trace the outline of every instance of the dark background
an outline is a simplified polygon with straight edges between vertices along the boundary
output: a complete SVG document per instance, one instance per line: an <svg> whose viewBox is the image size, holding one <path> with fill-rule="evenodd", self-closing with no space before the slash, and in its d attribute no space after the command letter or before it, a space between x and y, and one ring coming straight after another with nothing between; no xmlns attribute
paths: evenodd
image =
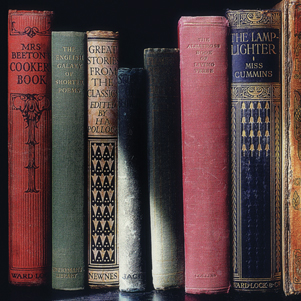
<svg viewBox="0 0 301 301"><path fill-rule="evenodd" d="M259 8L264 9L273 7L279 1L263 0L204 0L151 0L145 1L139 0L43 0L1 0L0 11L1 15L0 22L1 39L0 84L1 89L0 114L0 237L0 300L125 300L183 300L187 301L204 300L301 300L301 298L284 298L282 294L240 294L232 292L228 295L214 296L189 296L184 294L183 290L173 290L166 292L156 292L152 291L142 294L134 294L122 295L117 291L86 291L74 293L68 292L55 292L48 288L38 289L15 288L8 285L7 276L8 253L7 248L7 235L8 231L7 220L7 107L7 17L8 9L47 10L54 10L53 30L70 30L77 31L100 30L109 30L118 31L120 35L119 62L119 67L143 67L143 49L157 47L177 47L177 22L181 16L214 15L224 15L227 8L232 9L254 9Z"/></svg>

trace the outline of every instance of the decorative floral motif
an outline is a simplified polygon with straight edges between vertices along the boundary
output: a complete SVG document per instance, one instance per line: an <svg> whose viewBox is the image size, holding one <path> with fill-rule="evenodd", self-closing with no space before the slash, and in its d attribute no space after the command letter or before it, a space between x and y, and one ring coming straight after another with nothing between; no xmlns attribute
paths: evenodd
<svg viewBox="0 0 301 301"><path fill-rule="evenodd" d="M13 93L11 96L12 110L19 110L22 114L24 120L28 129L28 139L26 143L28 146L28 165L24 168L28 168L28 189L24 192L31 193L35 193L39 191L36 189L35 176L35 171L38 167L35 161L35 145L38 144L35 137L35 130L43 112L50 109L50 101L47 95L43 94L30 94Z"/></svg>

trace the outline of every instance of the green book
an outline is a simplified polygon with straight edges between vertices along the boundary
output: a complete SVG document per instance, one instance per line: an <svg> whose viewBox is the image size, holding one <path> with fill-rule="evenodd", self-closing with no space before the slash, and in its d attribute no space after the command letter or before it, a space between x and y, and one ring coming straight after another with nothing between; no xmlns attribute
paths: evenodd
<svg viewBox="0 0 301 301"><path fill-rule="evenodd" d="M84 32L52 32L52 39L52 164L52 288L63 290L76 290L84 288L85 273L84 220L85 178L84 174L85 160L85 94L86 56L85 51L86 45Z"/></svg>

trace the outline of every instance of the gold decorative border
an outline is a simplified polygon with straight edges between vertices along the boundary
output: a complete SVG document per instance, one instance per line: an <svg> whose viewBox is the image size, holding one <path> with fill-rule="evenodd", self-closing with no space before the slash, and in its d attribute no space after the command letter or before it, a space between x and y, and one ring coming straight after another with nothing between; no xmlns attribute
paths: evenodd
<svg viewBox="0 0 301 301"><path fill-rule="evenodd" d="M261 83L259 84L232 84L231 91L232 96L231 125L232 138L231 145L232 151L231 155L232 199L233 255L232 263L233 267L234 285L237 289L241 289L240 284L243 283L266 281L270 282L267 289L272 289L278 286L281 278L281 114L280 110L281 92L281 88L280 84ZM239 216L241 208L240 205L240 190L239 188L241 180L239 176L240 168L240 140L236 137L240 137L241 131L240 120L241 122L240 106L242 101L266 101L270 102L272 111L271 120L273 127L271 135L275 138L270 142L274 145L271 148L271 170L274 174L271 184L271 215L275 216L275 220L271 220L271 243L273 247L272 251L271 279L248 279L242 278L241 271L241 260L237 255L240 251L240 238L241 236L239 222L240 224ZM259 289L254 285L250 285L249 290ZM271 283L275 282L275 286Z"/></svg>
<svg viewBox="0 0 301 301"><path fill-rule="evenodd" d="M238 194L237 187L237 161L236 156L238 148L237 146L236 131L237 133L236 124L236 108L237 102L233 102L231 110L231 192L232 214L232 233L233 233L232 237L233 255L232 259L233 271L235 277L238 269L237 266L237 256L234 255L237 253L237 218L236 220L237 212L237 197L238 199L237 192Z"/></svg>
<svg viewBox="0 0 301 301"><path fill-rule="evenodd" d="M241 29L253 29L257 27L260 28L264 27L267 28L275 28L279 29L281 25L281 12L276 10L261 10L263 11L257 10L229 10L227 13L227 17L232 28Z"/></svg>
<svg viewBox="0 0 301 301"><path fill-rule="evenodd" d="M278 83L259 83L261 84L255 83L232 83L231 88L231 97L232 101L240 101L253 100L251 101L257 100L259 101L270 100L274 102L281 101L281 85Z"/></svg>

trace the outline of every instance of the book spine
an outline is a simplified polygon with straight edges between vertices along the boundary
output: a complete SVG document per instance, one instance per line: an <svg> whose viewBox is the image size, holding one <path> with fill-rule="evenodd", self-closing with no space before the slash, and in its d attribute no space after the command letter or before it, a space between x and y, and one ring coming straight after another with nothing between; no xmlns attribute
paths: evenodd
<svg viewBox="0 0 301 301"><path fill-rule="evenodd" d="M231 28L231 50L232 72L231 95L231 112L232 164L231 168L232 176L232 187L233 267L233 286L235 290L248 291L272 291L281 289L281 83L280 64L281 18L280 11L274 10L238 10L226 12Z"/></svg>
<svg viewBox="0 0 301 301"><path fill-rule="evenodd" d="M9 236L9 280L10 284L29 286L47 284L49 279L50 255L48 251L50 246L51 176L51 82L51 34L52 12L26 11L10 10L8 14L8 167Z"/></svg>
<svg viewBox="0 0 301 301"><path fill-rule="evenodd" d="M147 144L150 211L152 256L152 271L153 285L155 289L164 289L184 286L184 252L183 233L181 169L181 137L180 116L179 53L178 49L154 48L144 50L144 65L147 75Z"/></svg>
<svg viewBox="0 0 301 301"><path fill-rule="evenodd" d="M86 73L86 48L85 33L79 32L52 32L52 289L75 290L84 288L85 272L84 216L85 184L85 136L86 132L85 119L86 105L85 101L86 93L85 85Z"/></svg>
<svg viewBox="0 0 301 301"><path fill-rule="evenodd" d="M147 239L146 224L147 205L148 201L147 186L146 144L145 122L145 74L143 68L120 68L118 72L118 181L118 229L119 239L118 243L119 247L120 291L126 291L130 292L146 290L146 247Z"/></svg>
<svg viewBox="0 0 301 301"><path fill-rule="evenodd" d="M180 54L181 88L183 184L185 255L185 292L193 294L199 294L228 293L230 286L229 208L229 184L230 166L229 147L230 143L229 122L229 113L230 107L228 82L227 42L229 26L227 21L224 17L214 16L212 17L183 17L179 20L178 29Z"/></svg>
<svg viewBox="0 0 301 301"><path fill-rule="evenodd" d="M118 103L117 88L118 66L118 33L107 31L92 31L87 32L88 92L88 282L91 288L106 287L118 287L119 282L117 215L117 139Z"/></svg>
<svg viewBox="0 0 301 301"><path fill-rule="evenodd" d="M301 86L300 55L298 50L300 46L301 22L301 2L297 0L283 1L277 6L282 10L282 64L283 68L282 85L282 111L283 117L282 121L283 139L282 143L283 149L283 171L282 175L283 219L283 248L282 252L283 260L283 288L285 295L300 294L301 290L301 230L300 211L301 179L300 175L301 171L301 150L300 119L299 114L301 106Z"/></svg>

